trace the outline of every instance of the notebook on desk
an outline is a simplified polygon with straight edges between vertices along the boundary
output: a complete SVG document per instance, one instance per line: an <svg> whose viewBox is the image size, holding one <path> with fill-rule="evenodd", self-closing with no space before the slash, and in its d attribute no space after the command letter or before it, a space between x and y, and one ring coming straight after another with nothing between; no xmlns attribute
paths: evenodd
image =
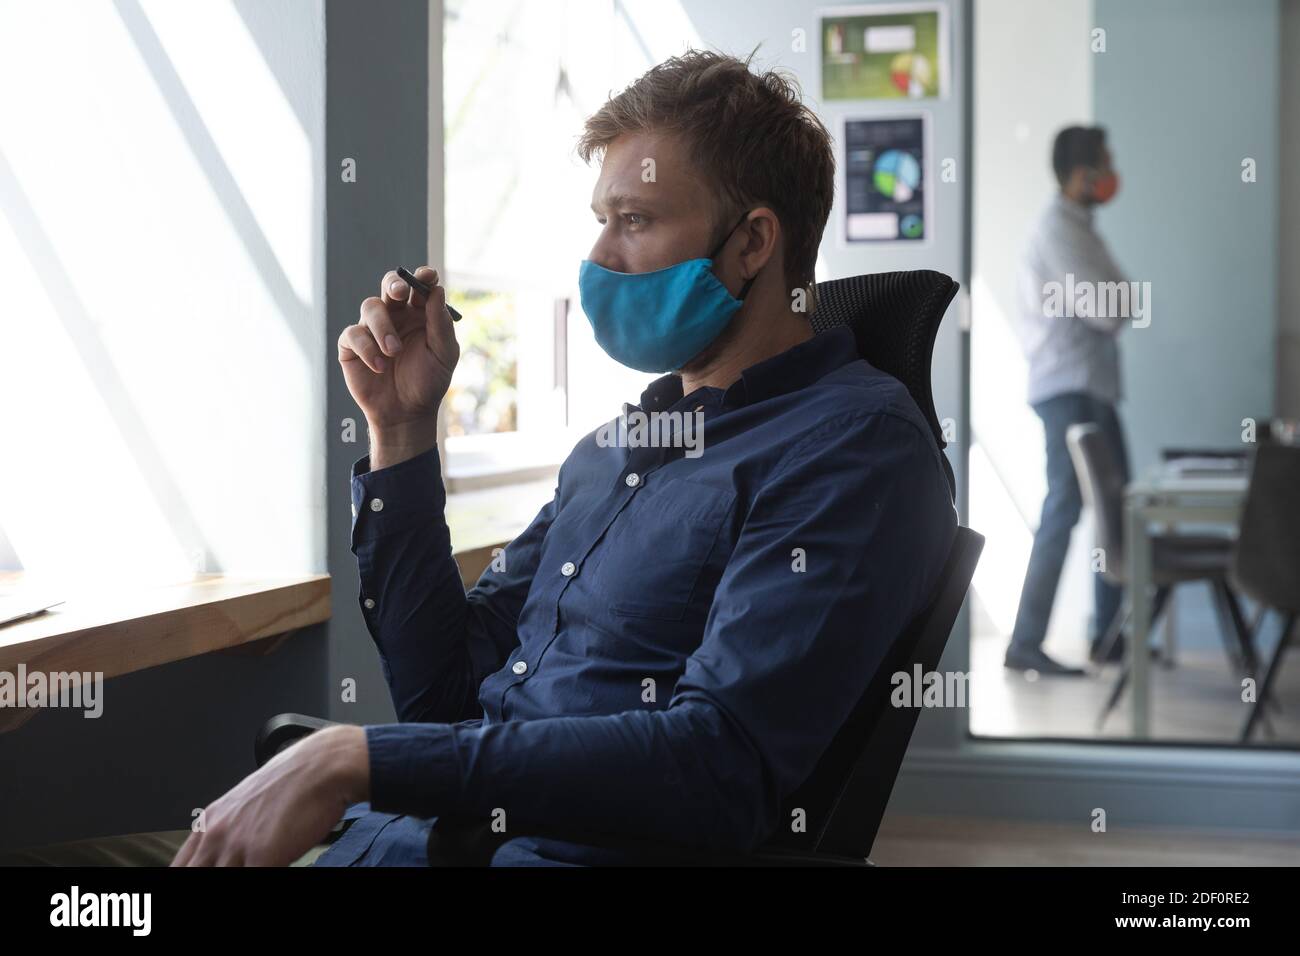
<svg viewBox="0 0 1300 956"><path fill-rule="evenodd" d="M1163 467L1168 474L1176 476L1223 476L1243 473L1248 468L1248 453L1242 449L1181 449L1175 448L1162 450Z"/></svg>
<svg viewBox="0 0 1300 956"><path fill-rule="evenodd" d="M18 594L0 598L0 627L35 616L64 603L63 599L53 597L47 594Z"/></svg>

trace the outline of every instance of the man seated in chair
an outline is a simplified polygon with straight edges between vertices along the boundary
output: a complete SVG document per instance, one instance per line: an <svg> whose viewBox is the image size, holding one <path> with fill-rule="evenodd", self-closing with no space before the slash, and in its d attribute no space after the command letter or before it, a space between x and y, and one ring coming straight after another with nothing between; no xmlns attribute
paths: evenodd
<svg viewBox="0 0 1300 956"><path fill-rule="evenodd" d="M814 263L833 200L834 160L828 133L787 79L727 56L693 50L651 69L587 121L578 154L602 159L592 204L600 232L580 272L581 304L603 349L628 367L662 374L626 413L629 430L606 427L580 440L560 469L555 496L466 593L451 551L435 424L460 353L436 271L416 271L434 290L428 299L390 273L337 344L346 385L367 417L371 452L354 464L352 549L360 567L359 607L378 649L399 724L328 727L290 747L206 808L206 830L187 839L174 864L289 864L320 843L343 818L349 825L314 865L425 865L428 833L438 819L491 821L494 865L634 862L609 848L620 840L747 853L793 822L779 818L782 801L807 778L906 626L932 600L957 527L941 451L906 387L860 359L848 327L812 334ZM631 441L641 414L669 413L673 436L701 428L702 452ZM608 834L610 841L563 838L568 833Z"/></svg>

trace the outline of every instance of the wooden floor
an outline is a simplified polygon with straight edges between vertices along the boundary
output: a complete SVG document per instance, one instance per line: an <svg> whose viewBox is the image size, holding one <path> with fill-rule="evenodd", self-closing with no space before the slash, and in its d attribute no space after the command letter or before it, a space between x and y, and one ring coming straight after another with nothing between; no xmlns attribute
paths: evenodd
<svg viewBox="0 0 1300 956"><path fill-rule="evenodd" d="M881 866L1300 866L1300 835L1245 837L1239 832L1220 834L1166 830L1112 829L1105 833L1092 833L1086 825L1033 824L971 818L885 817L870 858Z"/></svg>
<svg viewBox="0 0 1300 956"><path fill-rule="evenodd" d="M870 858L880 866L1300 866L1300 834L1245 836L1240 831L1222 832L1113 828L1099 835L1084 825L1012 822L983 818L885 817ZM1027 678L1002 666L1007 640L980 609L977 596L973 602L970 678L970 729L976 736L1002 738L1128 739L1128 693L1099 733L1094 725L1118 671L1113 664L1086 678ZM1152 661L1152 740L1185 743L1237 744L1249 707L1241 701L1239 678L1230 672L1224 652L1219 648L1179 648L1174 668ZM1253 744L1300 749L1300 649L1292 648L1275 690L1285 710L1271 712L1272 734L1256 734ZM1064 663L1084 665L1085 645L1082 635L1058 630L1050 635L1044 650Z"/></svg>
<svg viewBox="0 0 1300 956"><path fill-rule="evenodd" d="M1099 733L1094 725L1119 671L1113 664L1086 678L1041 678L1033 682L1001 665L1008 641L982 613L977 599L973 600L970 695L970 729L976 736L1006 738L1045 737L1096 739L1129 738L1129 695L1127 690ZM1237 744L1251 706L1241 700L1240 678L1229 671L1226 655L1221 648L1179 649L1173 668L1153 660L1151 671L1151 740L1171 742ZM1271 734L1257 729L1252 744L1300 749L1300 650L1292 644L1273 692L1284 710L1270 709ZM1084 665L1085 641L1080 633L1072 642L1053 637L1043 649L1064 664ZM1266 650L1272 655L1272 630Z"/></svg>

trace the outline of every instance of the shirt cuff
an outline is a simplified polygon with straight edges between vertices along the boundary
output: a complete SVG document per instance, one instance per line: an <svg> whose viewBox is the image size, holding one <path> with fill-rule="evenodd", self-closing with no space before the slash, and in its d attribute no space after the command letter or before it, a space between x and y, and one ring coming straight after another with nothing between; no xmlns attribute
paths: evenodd
<svg viewBox="0 0 1300 956"><path fill-rule="evenodd" d="M377 471L370 471L370 458L368 454L353 463L351 474L352 530L352 547L354 554L359 540L382 537L393 532L412 529L427 519L443 515L447 497L442 483L440 458L436 446L418 455Z"/></svg>
<svg viewBox="0 0 1300 956"><path fill-rule="evenodd" d="M454 736L456 725L435 723L403 724L365 725L370 767L370 807L375 811L429 817L454 813L459 795L460 775Z"/></svg>

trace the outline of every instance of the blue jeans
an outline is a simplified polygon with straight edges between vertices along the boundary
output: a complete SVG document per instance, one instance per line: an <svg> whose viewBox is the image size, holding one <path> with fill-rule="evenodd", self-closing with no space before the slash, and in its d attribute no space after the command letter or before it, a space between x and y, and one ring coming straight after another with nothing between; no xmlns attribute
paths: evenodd
<svg viewBox="0 0 1300 956"><path fill-rule="evenodd" d="M1012 644L1026 649L1039 649L1045 638L1057 588L1070 541L1071 532L1078 520L1082 506L1081 493L1066 441L1066 430L1074 423L1093 423L1111 443L1113 453L1125 479L1129 477L1129 462L1122 430L1114 405L1082 392L1070 392L1031 405L1043 423L1046 446L1047 490L1025 577L1012 637ZM1091 638L1095 640L1105 632L1121 605L1122 589L1107 582L1100 573L1094 572L1094 609Z"/></svg>
<svg viewBox="0 0 1300 956"><path fill-rule="evenodd" d="M425 867L429 865L426 847L429 831L436 818L423 819L406 815L372 812L367 801L348 806L341 819L354 821L311 865L323 867L366 866L400 866Z"/></svg>

